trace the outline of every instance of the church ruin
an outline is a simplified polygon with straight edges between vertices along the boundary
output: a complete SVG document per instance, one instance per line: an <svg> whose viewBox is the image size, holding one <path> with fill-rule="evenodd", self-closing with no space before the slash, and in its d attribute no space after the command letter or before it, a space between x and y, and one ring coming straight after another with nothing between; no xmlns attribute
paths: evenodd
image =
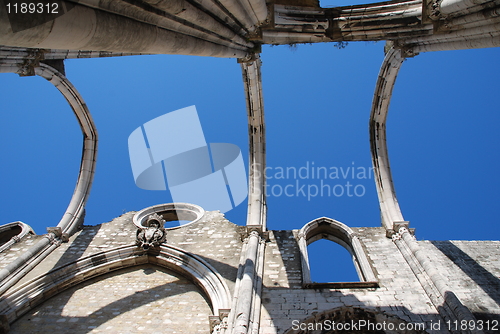
<svg viewBox="0 0 500 334"><path fill-rule="evenodd" d="M500 47L500 2L496 0L400 0L323 9L316 0L99 0L46 0L37 15L24 15L32 9L21 2L3 2L0 14L0 72L43 77L60 91L76 115L84 137L81 165L74 194L62 220L43 235L34 235L30 227L18 221L0 226L0 333L138 333L144 331L155 333L272 334L327 333L492 333L500 331L500 241L417 241L398 204L391 175L386 140L386 120L394 84L404 59L424 52L493 47ZM249 169L248 214L245 227L233 224L217 211L206 211L195 203L157 205L123 215L98 226L83 226L84 211L95 171L98 137L92 115L76 87L65 77L64 60L144 54L171 54L234 58L240 63L246 97L249 133L249 163L259 169ZM267 229L265 187L266 140L259 53L262 45L330 42L339 44L358 41L386 41L385 57L377 80L369 122L371 152L382 221L380 227L351 227L326 216L311 221L298 230L275 231ZM321 238L334 241L349 250L360 280L356 282L311 282L307 245ZM162 228L163 221L176 220L180 209L190 222L177 228Z"/></svg>

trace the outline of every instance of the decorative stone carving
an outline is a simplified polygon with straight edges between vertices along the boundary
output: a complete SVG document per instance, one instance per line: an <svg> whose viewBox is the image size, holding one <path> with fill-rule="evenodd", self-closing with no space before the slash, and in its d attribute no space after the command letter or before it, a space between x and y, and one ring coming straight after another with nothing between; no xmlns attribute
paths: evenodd
<svg viewBox="0 0 500 334"><path fill-rule="evenodd" d="M161 216L156 213L152 213L148 218L145 224L145 227L137 230L136 239L136 244L146 250L153 247L158 247L166 241L166 235L167 233L163 226L165 221Z"/></svg>
<svg viewBox="0 0 500 334"><path fill-rule="evenodd" d="M55 235L55 238L59 239L63 242L68 242L69 240L69 234L64 232L63 234L61 227L47 227L47 232L52 234Z"/></svg>
<svg viewBox="0 0 500 334"><path fill-rule="evenodd" d="M241 239L243 242L247 242L249 237L253 235L256 235L260 237L262 242L263 241L269 241L269 232L267 231L263 231L262 226L260 225L247 225L245 230L241 234Z"/></svg>
<svg viewBox="0 0 500 334"><path fill-rule="evenodd" d="M46 51L42 49L30 49L27 56L23 59L23 63L19 65L19 69L17 73L21 76L35 76L35 68L40 66L40 61L45 59L45 55Z"/></svg>
<svg viewBox="0 0 500 334"><path fill-rule="evenodd" d="M440 6L441 0L432 0L428 2L429 12L429 16L431 19L432 20L438 20L442 19L442 14L440 10Z"/></svg>
<svg viewBox="0 0 500 334"><path fill-rule="evenodd" d="M228 318L224 318L224 320L220 321L221 322L213 326L212 334L221 334L225 333L226 329L228 328L227 319Z"/></svg>
<svg viewBox="0 0 500 334"><path fill-rule="evenodd" d="M211 334L225 334L228 327L228 319L230 311L230 309L219 309L218 312L218 316L215 315L210 317Z"/></svg>

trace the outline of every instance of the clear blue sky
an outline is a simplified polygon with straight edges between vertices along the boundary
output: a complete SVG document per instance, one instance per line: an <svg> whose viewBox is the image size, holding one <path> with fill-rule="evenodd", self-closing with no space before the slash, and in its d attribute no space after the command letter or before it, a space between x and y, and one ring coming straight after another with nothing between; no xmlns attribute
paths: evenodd
<svg viewBox="0 0 500 334"><path fill-rule="evenodd" d="M500 234L497 211L500 185L500 139L499 68L500 49L486 49L428 53L406 60L398 77L388 118L388 145L396 190L404 216L416 230L417 239L437 240L456 239L498 239ZM262 68L267 136L267 159L271 178L267 181L274 191L268 198L268 228L273 229L297 229L315 218L327 216L351 226L380 226L380 217L373 176L365 179L350 175L336 179L289 178L277 179L275 174L280 168L318 167L367 170L371 167L368 132L368 121L375 84L383 57L383 42L377 43L351 43L340 51L331 44L263 47ZM92 225L109 221L125 212L172 201L168 192L141 190L135 186L128 157L127 138L134 129L157 116L191 105L196 105L207 141L236 144L243 150L246 164L248 148L246 108L240 68L235 59L225 59L167 55L97 59L66 60L66 74L82 95L90 109L99 132L99 148L97 170L87 208L85 224ZM0 109L3 115L0 127L2 161L0 165L1 193L0 224L20 220L32 226L38 234L45 233L46 226L56 226L65 210L74 189L81 157L82 137L76 120L67 102L53 86L40 77L19 77L13 74L0 74ZM328 195L307 198L307 187L321 186L321 182L344 192L342 196ZM225 215L235 224L245 225L246 201ZM297 191L290 197L278 193L288 185ZM295 188L304 185L305 196ZM347 193L347 181L351 184L351 197Z"/></svg>

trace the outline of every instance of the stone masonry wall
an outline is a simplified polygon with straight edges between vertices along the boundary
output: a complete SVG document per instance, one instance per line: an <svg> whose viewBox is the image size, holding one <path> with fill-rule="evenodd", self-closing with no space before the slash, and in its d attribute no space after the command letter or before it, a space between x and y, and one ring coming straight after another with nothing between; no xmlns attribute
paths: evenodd
<svg viewBox="0 0 500 334"><path fill-rule="evenodd" d="M264 287L285 288L300 288L302 285L302 272L300 258L300 252L295 237L294 231L270 231L269 236L269 241L266 245L263 283Z"/></svg>
<svg viewBox="0 0 500 334"><path fill-rule="evenodd" d="M379 282L380 288L320 289L302 289L296 280L301 277L300 262L300 254L296 240L290 231L273 231L266 251L264 280L265 286L262 297L263 301L261 317L261 334L269 334L282 333L292 327L293 321L301 321L320 312L343 306L352 306L378 310L397 316L410 323L436 322L441 319L434 307L406 262L391 239L386 238L384 228L352 228L357 234L366 250ZM329 255L324 254L326 260Z"/></svg>
<svg viewBox="0 0 500 334"><path fill-rule="evenodd" d="M167 243L197 255L204 259L211 265L221 274L232 293L236 279L239 262L243 243L241 236L245 230L245 227L236 225L225 219L224 215L217 211L206 212L204 217L198 222L190 224L178 229L169 230L167 237Z"/></svg>
<svg viewBox="0 0 500 334"><path fill-rule="evenodd" d="M437 268L441 268L441 273L448 282L450 288L462 302L466 306L473 312L477 319L490 320L496 320L497 325L497 332L500 332L500 241L421 241L420 246L426 249L431 256L431 260Z"/></svg>
<svg viewBox="0 0 500 334"><path fill-rule="evenodd" d="M12 325L10 333L14 334L25 333L67 333L78 334L93 333L122 334L146 332L152 334L179 333L209 333L210 308L196 286L184 278L160 267L148 264L120 270L92 279L58 294L26 314Z"/></svg>
<svg viewBox="0 0 500 334"><path fill-rule="evenodd" d="M196 286L180 276L151 264L120 270L92 279L69 289L53 297L12 324L12 333L47 333L51 332L62 333L68 332L68 328L77 333L135 333L143 331L158 333L209 333L209 317L212 313L209 305ZM245 228L230 223L220 212L206 212L200 221L168 230L167 235L167 244L181 248L200 257L216 269L224 279L232 294L236 278L242 245L241 234ZM72 237L69 242L62 244L57 248L9 291L16 289L26 282L46 273L51 270L86 256L121 246L135 244L137 230L132 221L135 212L129 212L107 223L95 226L86 226ZM6 265L43 236L26 236L22 241L0 255L0 263Z"/></svg>
<svg viewBox="0 0 500 334"><path fill-rule="evenodd" d="M86 226L72 236L69 242L63 243L57 248L46 258L14 286L13 289L24 283L57 267L86 256L100 252L112 248L130 244L135 242L135 237L136 229L132 222L132 218L135 212L130 212L114 219L110 222L95 226Z"/></svg>
<svg viewBox="0 0 500 334"><path fill-rule="evenodd" d="M297 231L270 231L265 247L260 334L285 333L297 321L302 321L325 311L343 307L360 308L398 317L408 323L425 324L427 331L433 323L444 322L393 241L385 236L385 229L381 228L352 228L359 238L379 283L377 288L348 288L328 287L304 289L302 283L301 256L297 242ZM168 326L169 332L208 333L208 316L212 311L198 288L182 277L152 264L147 264L113 272L87 281L53 297L12 324L12 333L33 333L43 327L43 332L67 332L66 327L77 333L97 332L135 333L143 331L165 333L163 329L158 332L158 326ZM500 319L500 241L419 241L420 246L430 257L449 284L450 288L479 319ZM245 229L226 220L222 214L216 211L207 213L200 221L167 231L167 244L181 248L202 258L219 272L233 294L243 244L242 239ZM13 288L54 268L88 255L135 242L136 228L132 223L133 211L109 222L96 226L86 226L58 248L36 267ZM5 266L42 236L28 236L0 255L0 266ZM443 325L441 329L428 332L434 334L447 332ZM324 254L325 264L332 254Z"/></svg>
<svg viewBox="0 0 500 334"><path fill-rule="evenodd" d="M240 235L245 228L229 222L220 212L206 212L204 216L200 221L167 231L167 243L183 249L199 256L208 262L223 276L231 291L235 283L242 243ZM72 237L68 243L63 243L57 248L45 259L13 287L14 289L22 284L59 266L86 256L124 245L134 244L137 230L132 221L135 212L129 212L111 221L95 226L86 226ZM21 243L15 245L6 252L0 254L0 263L5 265L31 246L40 236L26 236Z"/></svg>
<svg viewBox="0 0 500 334"><path fill-rule="evenodd" d="M26 252L29 248L36 244L39 240L44 237L40 235L36 235L28 234L22 238L20 242L13 244L12 246L0 253L0 269L4 268L10 263L22 254Z"/></svg>

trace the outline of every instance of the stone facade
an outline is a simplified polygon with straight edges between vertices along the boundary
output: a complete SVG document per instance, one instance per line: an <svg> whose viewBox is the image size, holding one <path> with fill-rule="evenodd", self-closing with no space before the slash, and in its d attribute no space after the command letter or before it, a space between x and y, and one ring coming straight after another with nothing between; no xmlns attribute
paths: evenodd
<svg viewBox="0 0 500 334"><path fill-rule="evenodd" d="M10 333L46 333L50 332L99 333L224 333L225 322L231 321L231 312L239 296L238 291L242 282L241 259L246 247L246 228L229 222L218 212L206 212L200 220L180 227L167 230L167 246L192 254L220 277L221 286L226 286L229 299L226 309L214 309L214 298L200 280L180 265L176 269L175 260L166 265L154 249L145 251L135 244L137 227L132 222L135 212L129 212L109 222L96 226L85 226L67 242L63 243L4 294L1 304L5 328L10 328ZM362 280L344 286L338 282L328 282L315 286L304 286L303 254L299 247L299 230L261 232L263 237L262 276L254 279L262 285L259 295L261 301L258 332L262 334L293 333L335 333L318 329L319 323L327 329L331 322L397 326L398 330L381 330L380 333L432 333L467 332L452 328L455 324L436 306L416 274L414 264L409 263L393 239L387 237L384 227L351 229L360 242L376 279L375 286L364 286ZM432 261L432 266L439 267L448 287L475 316L478 322L488 323L492 334L500 318L499 241L419 241L418 245ZM18 256L40 236L26 235L19 243L0 254L0 262L4 265ZM43 285L40 278L48 275L56 283L55 291L52 285ZM71 284L63 275L81 277ZM133 262L129 257L112 255L124 252L133 255ZM353 332L378 332L357 327ZM71 272L71 266L84 268ZM32 293L39 288L40 293Z"/></svg>

